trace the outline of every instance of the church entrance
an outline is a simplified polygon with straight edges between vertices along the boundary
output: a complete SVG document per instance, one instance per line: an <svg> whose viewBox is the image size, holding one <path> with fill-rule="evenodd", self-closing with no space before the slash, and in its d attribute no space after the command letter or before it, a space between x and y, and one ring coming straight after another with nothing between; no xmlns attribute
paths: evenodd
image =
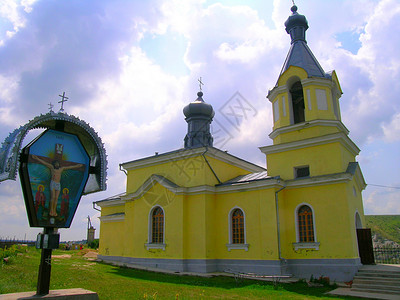
<svg viewBox="0 0 400 300"><path fill-rule="evenodd" d="M362 264L367 265L375 264L374 258L373 247L371 229L369 228L362 228L362 226L361 219L357 211L355 218L355 223L356 227L357 235L358 246L360 259Z"/></svg>

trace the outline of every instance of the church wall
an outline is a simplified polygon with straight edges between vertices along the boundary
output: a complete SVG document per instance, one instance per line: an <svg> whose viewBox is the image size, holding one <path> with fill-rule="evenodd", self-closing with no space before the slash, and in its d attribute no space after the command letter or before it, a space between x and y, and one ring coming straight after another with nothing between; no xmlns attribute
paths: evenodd
<svg viewBox="0 0 400 300"><path fill-rule="evenodd" d="M295 189L286 189L281 192L280 210L283 222L281 228L283 249L282 254L283 258L288 259L352 259L358 257L358 253L354 246L354 226L350 226L354 218L349 218L349 207L346 183L339 183L320 186L313 186ZM316 242L319 243L318 250L310 248L295 250L293 243L297 243L296 230L296 209L302 204L307 204L312 208L315 226L314 231L316 238Z"/></svg>
<svg viewBox="0 0 400 300"><path fill-rule="evenodd" d="M362 224L362 228L366 228L365 217L363 207L362 197L361 192L354 177L347 185L347 194L349 207L348 212L348 216L350 221L348 226L352 228L351 229L353 237L354 248L358 250L358 246L356 230L356 213L358 213L361 219Z"/></svg>
<svg viewBox="0 0 400 300"><path fill-rule="evenodd" d="M320 85L316 84L308 84L303 81L303 89L305 102L307 106L305 113L306 121L319 119L322 120L336 120L337 118L334 113L333 101L332 100L332 95L330 87ZM331 85L331 80L325 83Z"/></svg>
<svg viewBox="0 0 400 300"><path fill-rule="evenodd" d="M99 241L99 251L101 255L122 255L123 251L123 247L124 225L124 220L119 220L117 221L101 221L101 227ZM103 217L119 213L124 213L124 205L116 205L114 206L107 206L102 208L101 213L101 217Z"/></svg>
<svg viewBox="0 0 400 300"><path fill-rule="evenodd" d="M216 209L216 218L215 227L217 232L216 241L216 258L222 259L273 260L278 259L277 249L276 228L276 219L274 199L274 188L269 189L221 194L217 194ZM248 250L242 249L234 249L228 250L227 245L229 242L229 224L230 220L229 215L233 208L240 208L244 212L245 218L245 226L246 244L248 244Z"/></svg>
<svg viewBox="0 0 400 300"><path fill-rule="evenodd" d="M205 217L206 213L209 200L207 195L192 195L185 197L184 204L184 213L185 217L184 232L184 240L183 238L185 258L188 259L205 259L207 256L207 251L206 247L207 243L206 238L207 229ZM212 251L210 248L208 251Z"/></svg>
<svg viewBox="0 0 400 300"><path fill-rule="evenodd" d="M346 171L347 166L343 160L343 156L342 147L339 142L314 146L281 152L279 153L272 153L267 155L267 162L268 172L270 176L275 176L280 175L285 180L294 179L294 168L296 167L309 166L310 176L326 175L327 174L338 173Z"/></svg>
<svg viewBox="0 0 400 300"><path fill-rule="evenodd" d="M339 131L336 127L330 126L315 126L309 127L305 124L304 123L304 127L297 130L285 133L283 133L277 136L273 141L274 141L274 145L279 144L287 143L295 141L304 140L310 138L331 134L339 132Z"/></svg>
<svg viewBox="0 0 400 300"><path fill-rule="evenodd" d="M127 203L126 213L127 225L125 228L126 236L125 252L126 256L144 258L182 258L183 254L183 247L182 243L184 227L182 223L183 207L182 196L176 195L174 199L167 201L166 193L170 193L162 186L156 183L143 197ZM156 206L160 206L164 211L164 236L165 250L161 249L152 249L147 247L146 244L149 243L149 219L151 211Z"/></svg>
<svg viewBox="0 0 400 300"><path fill-rule="evenodd" d="M212 186L219 183L217 179L210 168L211 167L217 175L220 181L225 181L244 174L251 173L247 170L205 155L210 165L210 167L202 155L197 155L197 156L168 161L169 162L136 169L132 170L128 170L127 183L127 193L133 193L153 174L161 175L170 180L177 185L185 187L190 187L204 185L208 185Z"/></svg>
<svg viewBox="0 0 400 300"><path fill-rule="evenodd" d="M134 193L151 175L155 174L163 176L178 185L187 187L200 185L203 184L205 166L201 157L194 157L185 159L161 164L128 171L127 186L127 193Z"/></svg>
<svg viewBox="0 0 400 300"><path fill-rule="evenodd" d="M101 216L105 216L117 213L123 213L125 211L125 207L123 204L121 205L110 206L102 207L101 212Z"/></svg>
<svg viewBox="0 0 400 300"><path fill-rule="evenodd" d="M124 221L119 221L115 222L102 222L101 227L99 241L99 255L121 256L125 255L124 254L124 236L125 232L124 227Z"/></svg>

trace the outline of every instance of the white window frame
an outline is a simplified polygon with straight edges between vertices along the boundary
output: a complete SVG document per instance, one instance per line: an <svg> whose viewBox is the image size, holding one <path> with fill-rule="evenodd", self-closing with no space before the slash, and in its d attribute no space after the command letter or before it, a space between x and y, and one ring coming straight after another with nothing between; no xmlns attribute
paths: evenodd
<svg viewBox="0 0 400 300"><path fill-rule="evenodd" d="M248 251L249 245L248 243L247 245L246 223L246 216L245 212L241 207L235 206L229 211L228 216L229 239L229 243L226 246L228 251L235 250L243 250ZM239 209L241 210L243 214L244 230L244 243L242 244L233 244L232 227L232 214L234 210Z"/></svg>
<svg viewBox="0 0 400 300"><path fill-rule="evenodd" d="M315 214L315 212L312 206L308 203L303 202L298 205L295 210L295 219L296 237L296 241L293 245L295 251L299 250L300 249L312 249L319 250L319 246L320 244L317 240L317 233L315 219L316 219ZM308 206L311 210L312 212L313 222L314 242L300 242L299 226L298 221L298 212L300 208L301 207L305 205Z"/></svg>
<svg viewBox="0 0 400 300"><path fill-rule="evenodd" d="M165 242L165 222L166 216L165 211L163 207L159 205L155 205L150 209L148 219L148 241L145 245L147 249L147 250L152 249L160 249L165 250L166 245ZM163 243L152 243L152 217L153 213L156 208L160 208L163 212Z"/></svg>

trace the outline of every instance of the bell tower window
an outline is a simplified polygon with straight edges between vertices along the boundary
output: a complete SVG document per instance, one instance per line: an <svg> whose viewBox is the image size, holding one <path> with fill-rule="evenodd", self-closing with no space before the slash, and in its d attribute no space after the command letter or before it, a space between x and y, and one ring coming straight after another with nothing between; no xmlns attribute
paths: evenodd
<svg viewBox="0 0 400 300"><path fill-rule="evenodd" d="M305 112L304 98L303 89L301 84L300 81L298 81L294 83L290 89L290 92L292 100L293 120L294 124L300 123L305 121Z"/></svg>

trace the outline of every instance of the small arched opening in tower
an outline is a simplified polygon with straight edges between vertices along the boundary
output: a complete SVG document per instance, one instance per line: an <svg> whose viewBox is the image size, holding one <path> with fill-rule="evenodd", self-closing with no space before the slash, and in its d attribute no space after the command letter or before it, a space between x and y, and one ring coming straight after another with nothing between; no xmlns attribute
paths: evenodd
<svg viewBox="0 0 400 300"><path fill-rule="evenodd" d="M300 81L296 81L292 86L290 90L292 101L293 116L293 120L294 124L300 123L305 121L305 109L304 98L303 89Z"/></svg>

